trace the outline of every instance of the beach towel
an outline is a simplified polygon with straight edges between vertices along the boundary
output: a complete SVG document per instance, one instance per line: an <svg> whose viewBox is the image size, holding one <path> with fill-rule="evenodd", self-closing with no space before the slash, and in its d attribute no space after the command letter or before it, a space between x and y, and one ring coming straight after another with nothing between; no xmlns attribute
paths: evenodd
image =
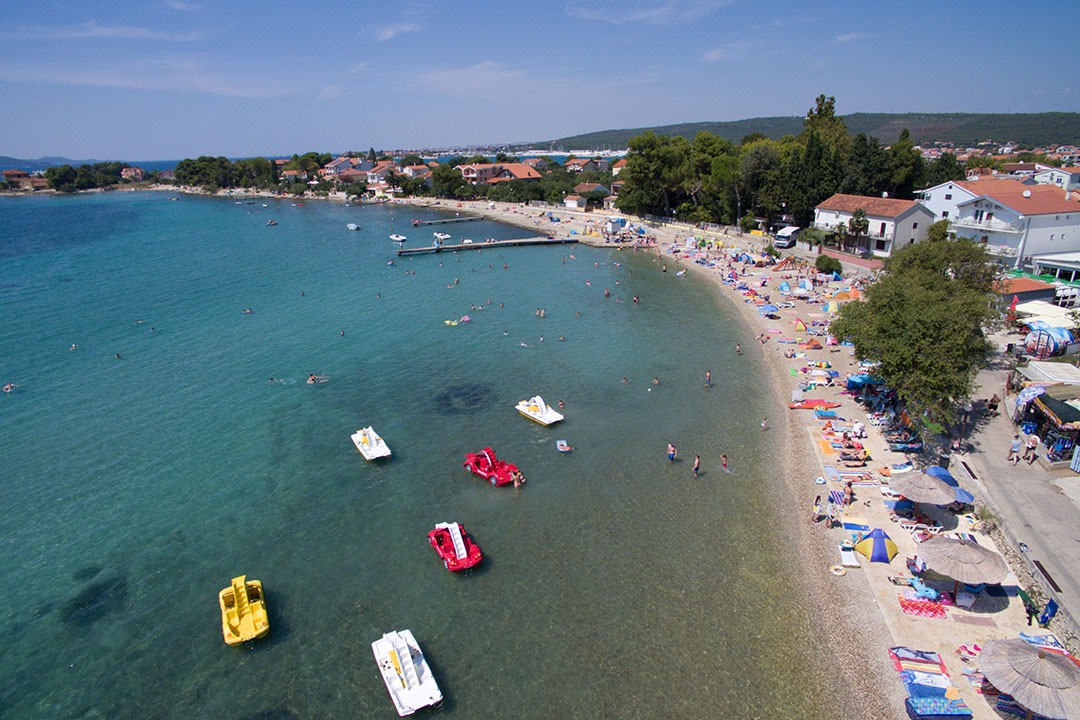
<svg viewBox="0 0 1080 720"><path fill-rule="evenodd" d="M939 619L947 619L947 610L943 605L925 600L911 599L899 594L898 600L902 610L905 614L912 616Z"/></svg>
<svg viewBox="0 0 1080 720"><path fill-rule="evenodd" d="M864 519L852 516L844 515L843 522L843 528L846 530L855 532L868 533L871 529L869 524Z"/></svg>
<svg viewBox="0 0 1080 720"><path fill-rule="evenodd" d="M832 465L824 465L823 469L825 477L830 480L835 482L839 482L840 478L836 466Z"/></svg>
<svg viewBox="0 0 1080 720"><path fill-rule="evenodd" d="M943 697L913 698L909 697L905 702L909 715L918 718L945 717L972 717L971 711L961 699L948 699Z"/></svg>
<svg viewBox="0 0 1080 720"><path fill-rule="evenodd" d="M1057 613L1059 605L1055 600L1051 599L1048 602L1042 614L1039 616L1038 621L1040 627L1046 627Z"/></svg>
<svg viewBox="0 0 1080 720"><path fill-rule="evenodd" d="M899 663L918 663L924 665L936 666L940 672L945 673L946 669L942 659L938 653L933 651L924 651L912 649L905 646L896 646L889 649L889 656L894 661L894 665L898 671L901 669Z"/></svg>
<svg viewBox="0 0 1080 720"><path fill-rule="evenodd" d="M996 708L1000 712L1018 716L1024 718L1028 717L1027 709L1022 708L1011 696L1001 693L998 698ZM1034 720L1049 720L1046 717L1038 714L1032 714L1030 717Z"/></svg>

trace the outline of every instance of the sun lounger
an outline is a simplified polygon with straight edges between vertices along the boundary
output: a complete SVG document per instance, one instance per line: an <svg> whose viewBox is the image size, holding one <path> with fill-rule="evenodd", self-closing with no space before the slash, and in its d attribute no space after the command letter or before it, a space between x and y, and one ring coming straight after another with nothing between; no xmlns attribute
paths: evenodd
<svg viewBox="0 0 1080 720"><path fill-rule="evenodd" d="M839 544L838 548L841 556L841 565L844 567L858 568L860 565L855 552L853 548Z"/></svg>

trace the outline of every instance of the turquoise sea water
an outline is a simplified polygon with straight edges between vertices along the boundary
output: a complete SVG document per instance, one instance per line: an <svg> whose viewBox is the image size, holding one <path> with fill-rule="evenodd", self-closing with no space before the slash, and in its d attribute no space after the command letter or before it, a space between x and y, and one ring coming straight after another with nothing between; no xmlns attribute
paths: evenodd
<svg viewBox="0 0 1080 720"><path fill-rule="evenodd" d="M790 589L785 539L778 531L766 436L757 428L764 409L755 368L733 355L738 332L707 284L661 272L651 255L572 246L475 251L395 259L389 232L404 232L412 245L428 244L434 228L473 239L522 237L525 231L485 222L412 229L408 219L438 217L432 210L276 201L245 206L222 199L119 193L77 197L0 199L0 382L19 386L0 398L0 528L4 561L0 569L0 716L16 718L262 718L397 717L370 654L370 642L386 630L410 627L426 651L446 696L445 713L457 717L827 717L826 692L809 662L811 642ZM265 582L272 634L247 648L222 643L216 592L240 573ZM437 521L463 522L487 557L481 569L465 577L446 573L424 536ZM491 487L462 470L463 454L489 445L523 468L529 483L520 489ZM512 405L536 393L566 403L564 424L544 429L517 416ZM371 423L395 450L390 463L364 463L348 436ZM667 442L680 447L680 463L667 462ZM703 475L691 478L694 453L702 454ZM557 437L576 447L568 456L555 451ZM306 385L310 372L329 376L325 384ZM733 474L721 472L719 453L728 454ZM703 389L704 369L711 369L716 387ZM445 326L465 314L472 323Z"/></svg>

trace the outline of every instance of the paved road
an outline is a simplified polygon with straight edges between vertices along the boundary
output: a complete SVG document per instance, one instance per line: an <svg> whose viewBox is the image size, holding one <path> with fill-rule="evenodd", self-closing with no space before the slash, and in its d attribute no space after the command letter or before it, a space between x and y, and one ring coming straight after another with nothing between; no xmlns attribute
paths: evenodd
<svg viewBox="0 0 1080 720"><path fill-rule="evenodd" d="M970 451L965 455L953 455L949 468L962 484L970 484L979 496L987 500L1015 545L1026 544L1028 551L1024 553L1034 574L1042 581L1043 586L1053 588L1047 576L1061 589L1052 593L1075 620L1080 621L1080 477L1068 470L1051 472L1039 462L1029 465L1022 461L1015 467L1006 460L1016 430L1007 413L1014 407L1010 396L1001 406L1002 412L998 417L990 418L976 410L977 422L970 435ZM1008 369L1002 366L980 372L975 398L985 398L996 392L1002 397ZM1038 571L1035 560L1045 568L1045 573ZM974 479L964 465L974 473Z"/></svg>

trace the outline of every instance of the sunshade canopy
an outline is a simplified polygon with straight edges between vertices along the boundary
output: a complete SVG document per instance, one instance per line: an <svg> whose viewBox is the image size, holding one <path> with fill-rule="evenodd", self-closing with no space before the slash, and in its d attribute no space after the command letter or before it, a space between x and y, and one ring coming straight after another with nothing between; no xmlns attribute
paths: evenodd
<svg viewBox="0 0 1080 720"><path fill-rule="evenodd" d="M919 555L929 569L963 583L970 584L1000 584L1009 573L1009 567L1003 558L996 552L973 541L956 539L936 534L923 542L919 548Z"/></svg>
<svg viewBox="0 0 1080 720"><path fill-rule="evenodd" d="M988 641L978 657L979 669L990 683L999 690L1012 696L1018 704L1030 711L1049 718L1061 719L1080 718L1080 668L1063 656L1035 646L1020 638Z"/></svg>

